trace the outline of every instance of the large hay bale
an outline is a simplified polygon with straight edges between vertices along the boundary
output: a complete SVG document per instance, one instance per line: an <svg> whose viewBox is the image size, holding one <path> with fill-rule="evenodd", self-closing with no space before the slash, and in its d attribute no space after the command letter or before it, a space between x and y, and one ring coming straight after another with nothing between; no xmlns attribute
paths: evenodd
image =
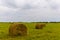
<svg viewBox="0 0 60 40"><path fill-rule="evenodd" d="M23 35L27 35L27 29L26 25L17 23L14 23L10 25L9 30L9 35L14 36Z"/></svg>
<svg viewBox="0 0 60 40"><path fill-rule="evenodd" d="M34 28L39 29L43 29L44 26L45 28L46 24L39 24L41 23L35 25L37 26Z"/></svg>

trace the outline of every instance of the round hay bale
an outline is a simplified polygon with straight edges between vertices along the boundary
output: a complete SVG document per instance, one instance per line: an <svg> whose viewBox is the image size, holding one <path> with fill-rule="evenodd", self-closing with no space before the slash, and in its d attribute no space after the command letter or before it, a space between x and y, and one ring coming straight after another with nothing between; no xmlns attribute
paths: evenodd
<svg viewBox="0 0 60 40"><path fill-rule="evenodd" d="M44 26L45 28L46 24L36 24L36 27L34 28L39 29L43 29Z"/></svg>
<svg viewBox="0 0 60 40"><path fill-rule="evenodd" d="M14 23L10 25L9 30L9 35L14 36L23 35L27 35L27 29L26 25L17 23Z"/></svg>

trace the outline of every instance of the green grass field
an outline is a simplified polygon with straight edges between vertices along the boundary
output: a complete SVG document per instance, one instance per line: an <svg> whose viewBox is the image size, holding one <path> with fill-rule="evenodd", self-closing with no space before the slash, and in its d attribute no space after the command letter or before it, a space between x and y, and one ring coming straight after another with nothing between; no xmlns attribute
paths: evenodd
<svg viewBox="0 0 60 40"><path fill-rule="evenodd" d="M47 23L46 27L45 27L42 29L35 29L35 27L36 23L30 23L32 22L28 23L27 22L23 23L24 24L27 26L28 30L28 35L26 36L18 36L11 38L13 37L8 36L9 32L8 34L10 24L12 23L8 22L10 23L6 22L0 22L0 40L60 40L60 23Z"/></svg>

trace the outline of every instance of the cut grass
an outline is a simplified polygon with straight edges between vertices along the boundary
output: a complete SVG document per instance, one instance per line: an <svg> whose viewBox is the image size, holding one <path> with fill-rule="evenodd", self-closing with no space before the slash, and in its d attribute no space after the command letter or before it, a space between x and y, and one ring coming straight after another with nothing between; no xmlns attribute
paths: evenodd
<svg viewBox="0 0 60 40"><path fill-rule="evenodd" d="M35 27L36 23L26 23L26 22L22 24L25 24L27 26L28 30L28 35L26 36L22 36L12 37L8 36L9 32L7 31L9 31L9 27L10 23L4 22L2 23L1 21L0 26L0 40L60 40L60 23L47 23L46 28L45 26L42 30L40 29L35 29Z"/></svg>

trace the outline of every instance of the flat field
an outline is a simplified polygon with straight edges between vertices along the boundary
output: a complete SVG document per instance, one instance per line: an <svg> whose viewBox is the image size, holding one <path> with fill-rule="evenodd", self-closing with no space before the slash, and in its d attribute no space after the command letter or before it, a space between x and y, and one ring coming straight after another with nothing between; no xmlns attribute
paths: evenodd
<svg viewBox="0 0 60 40"><path fill-rule="evenodd" d="M24 22L20 22L26 25L28 29L28 35L26 36L21 36L11 37L7 34L9 34L9 27L11 23L9 22L0 22L0 40L60 40L60 23L48 23L45 25L47 26L42 29L35 29L35 26L37 22L28 22L30 23Z"/></svg>

